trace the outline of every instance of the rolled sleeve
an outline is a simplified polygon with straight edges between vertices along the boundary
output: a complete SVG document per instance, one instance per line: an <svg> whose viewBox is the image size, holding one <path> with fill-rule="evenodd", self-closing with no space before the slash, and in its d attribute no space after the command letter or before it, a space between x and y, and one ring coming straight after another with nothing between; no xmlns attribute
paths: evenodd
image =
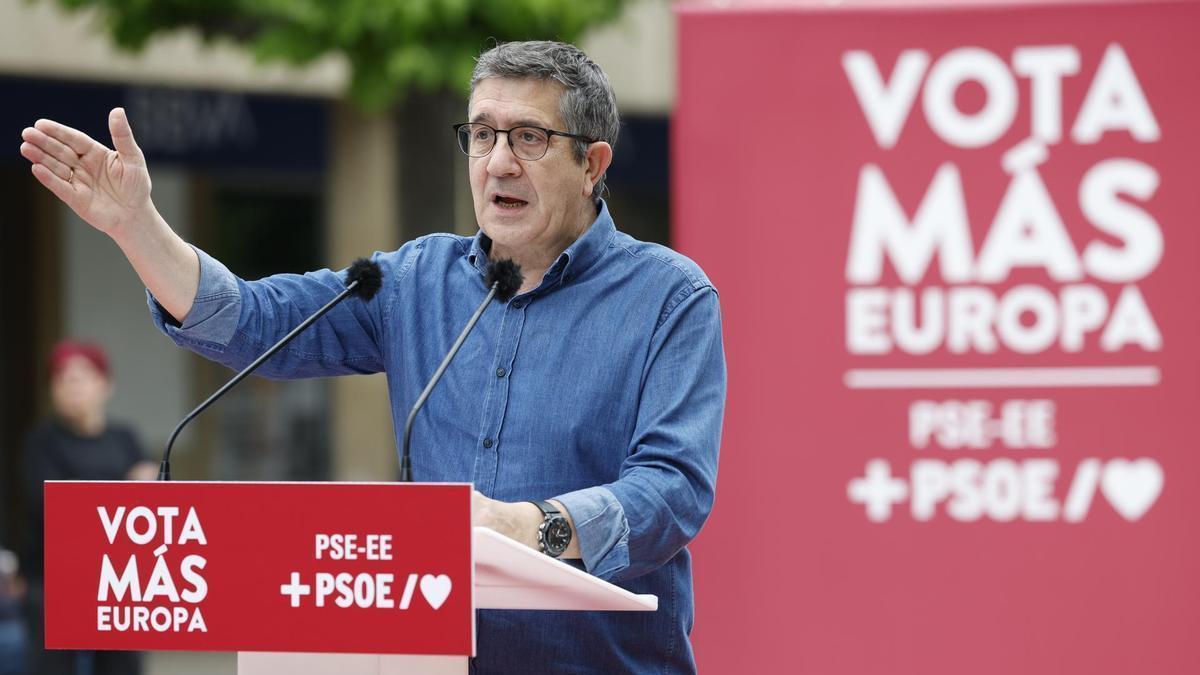
<svg viewBox="0 0 1200 675"><path fill-rule="evenodd" d="M200 345L222 347L228 345L237 329L242 303L237 277L224 265L201 250L193 246L198 256L200 267L199 285L193 305L181 325L162 307L148 289L147 300L152 319L157 328L178 344L185 346Z"/></svg>
<svg viewBox="0 0 1200 675"><path fill-rule="evenodd" d="M718 300L712 286L704 286L681 297L663 321L655 337L651 362L645 373L632 449L622 466L619 479L604 486L619 505L624 521L624 565L618 566L621 556L611 552L599 561L608 581L625 581L653 571L671 559L695 537L710 513L714 499L726 384ZM581 545L587 540L581 531Z"/></svg>
<svg viewBox="0 0 1200 675"><path fill-rule="evenodd" d="M582 560L587 571L597 577L605 578L629 566L629 524L622 505L611 490L601 485L572 492L553 498L563 506L571 517L580 547Z"/></svg>

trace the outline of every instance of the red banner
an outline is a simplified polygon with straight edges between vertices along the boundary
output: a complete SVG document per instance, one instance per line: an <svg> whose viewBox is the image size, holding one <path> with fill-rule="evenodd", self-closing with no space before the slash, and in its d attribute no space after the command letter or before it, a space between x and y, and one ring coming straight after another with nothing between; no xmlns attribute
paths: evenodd
<svg viewBox="0 0 1200 675"><path fill-rule="evenodd" d="M1200 541L1188 534L1200 505L1200 461L1190 420L1200 402L1200 317L1194 295L1200 284L1200 197L1194 165L1200 152L1199 4L1192 2L949 6L723 10L685 6L680 15L680 95L674 134L676 242L708 271L722 295L730 384L717 507L695 548L697 597L696 649L703 669L718 672L905 673L1191 673L1199 659Z"/></svg>
<svg viewBox="0 0 1200 675"><path fill-rule="evenodd" d="M474 650L471 486L330 483L129 483L51 482L46 484L46 644L47 648L382 653L472 655Z"/></svg>

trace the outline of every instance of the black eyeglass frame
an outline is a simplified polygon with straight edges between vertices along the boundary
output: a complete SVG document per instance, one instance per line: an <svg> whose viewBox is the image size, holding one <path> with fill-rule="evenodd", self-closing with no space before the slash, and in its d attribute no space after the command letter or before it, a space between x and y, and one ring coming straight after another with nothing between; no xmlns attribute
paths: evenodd
<svg viewBox="0 0 1200 675"><path fill-rule="evenodd" d="M498 134L504 132L510 149L519 159L527 161L536 161L545 157L550 147L550 138L554 136L561 136L583 141L589 144L599 142L599 140L576 134L540 127L528 125L522 125L506 129L499 129L480 122L466 122L453 125L457 141L462 129L469 126L481 126L493 131L493 145L487 152L481 155L471 155L460 143L456 143L461 151L469 157L486 157L493 151L498 140ZM526 158L516 155L516 149L511 139L511 132L521 129L530 129L542 132L547 135L546 150L538 158Z"/></svg>

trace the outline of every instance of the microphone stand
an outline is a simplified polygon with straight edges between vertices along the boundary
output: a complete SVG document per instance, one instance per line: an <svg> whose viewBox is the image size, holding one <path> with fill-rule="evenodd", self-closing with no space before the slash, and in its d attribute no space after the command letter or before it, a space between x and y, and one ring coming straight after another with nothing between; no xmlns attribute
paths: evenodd
<svg viewBox="0 0 1200 675"><path fill-rule="evenodd" d="M171 481L169 459L174 442L181 431L186 425L285 346L293 339L326 313L349 296L358 293L368 300L379 288L379 270L375 263L359 260L352 269L352 277L357 269L359 278L354 278L341 293L296 327L188 414L175 428L167 441L157 480L164 481ZM362 279L362 269L358 267L362 263L373 268L375 279Z"/></svg>
<svg viewBox="0 0 1200 675"><path fill-rule="evenodd" d="M519 289L522 282L520 268L510 260L499 260L489 266L487 277L490 286L489 291L466 325L410 410L406 422L402 445L399 482L412 482L412 471L410 453L410 444L412 428L417 414L476 324L492 300L498 296L505 302Z"/></svg>

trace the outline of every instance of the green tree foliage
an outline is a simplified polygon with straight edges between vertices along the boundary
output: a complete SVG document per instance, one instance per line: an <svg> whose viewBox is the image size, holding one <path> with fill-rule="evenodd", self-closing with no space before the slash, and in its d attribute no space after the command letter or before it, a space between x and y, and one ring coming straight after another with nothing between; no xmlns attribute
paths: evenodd
<svg viewBox="0 0 1200 675"><path fill-rule="evenodd" d="M56 0L68 9L93 8L99 12L119 46L137 51L154 35L180 29L196 29L208 40L227 39L249 48L260 61L282 61L300 66L328 53L341 53L348 59L352 72L348 97L365 110L380 110L404 95L411 87L429 91L443 88L463 90L480 49L496 41L547 39L575 42L587 28L617 17L626 0Z"/></svg>

